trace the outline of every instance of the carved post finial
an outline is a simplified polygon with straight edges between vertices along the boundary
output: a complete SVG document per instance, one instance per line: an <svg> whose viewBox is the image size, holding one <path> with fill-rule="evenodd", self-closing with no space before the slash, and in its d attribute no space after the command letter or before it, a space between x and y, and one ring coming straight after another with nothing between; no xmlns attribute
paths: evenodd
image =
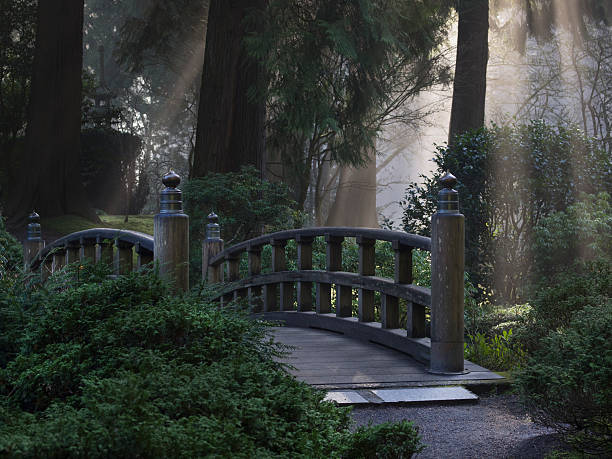
<svg viewBox="0 0 612 459"><path fill-rule="evenodd" d="M206 281L207 275L209 282L213 283L221 281L222 271L222 265L213 266L209 266L209 262L219 253L223 251L224 243L220 236L220 232L219 217L212 211L207 217L209 223L206 226L206 236L202 243L202 279Z"/></svg>
<svg viewBox="0 0 612 459"><path fill-rule="evenodd" d="M181 191L177 188L180 183L180 176L171 170L168 174L163 176L162 181L166 188L160 194L160 213L154 217L154 260L159 266L160 275L174 279L176 289L186 291L189 287L189 217L183 213L181 195Z"/></svg>
<svg viewBox="0 0 612 459"><path fill-rule="evenodd" d="M459 211L459 207L458 192L453 189L457 183L456 177L447 171L445 175L440 178L439 182L443 188L440 191L438 195L438 212L444 212L455 213Z"/></svg>
<svg viewBox="0 0 612 459"><path fill-rule="evenodd" d="M37 214L33 209L32 213L28 216L29 223L27 226L27 240L35 241L39 241L41 238L41 232L40 217L38 213Z"/></svg>
<svg viewBox="0 0 612 459"><path fill-rule="evenodd" d="M207 224L206 229L206 239L210 240L215 238L215 240L220 239L220 232L219 217L212 211L207 217L209 223Z"/></svg>
<svg viewBox="0 0 612 459"><path fill-rule="evenodd" d="M464 217L459 211L458 194L453 188L458 180L448 171L439 181L443 188L439 193L438 210L432 217L431 255L432 259L431 314L431 355L429 372L446 374L460 374L464 372L463 344L464 334L464 254L465 250Z"/></svg>
<svg viewBox="0 0 612 459"><path fill-rule="evenodd" d="M160 193L160 213L164 214L169 213L182 213L182 201L181 199L182 193L178 186L181 180L180 176L172 170L162 177L162 182L166 188Z"/></svg>
<svg viewBox="0 0 612 459"><path fill-rule="evenodd" d="M33 210L31 214L29 215L28 220L26 240L24 244L24 265L26 270L28 270L31 263L37 255L40 250L44 247L44 243L41 237L40 215Z"/></svg>

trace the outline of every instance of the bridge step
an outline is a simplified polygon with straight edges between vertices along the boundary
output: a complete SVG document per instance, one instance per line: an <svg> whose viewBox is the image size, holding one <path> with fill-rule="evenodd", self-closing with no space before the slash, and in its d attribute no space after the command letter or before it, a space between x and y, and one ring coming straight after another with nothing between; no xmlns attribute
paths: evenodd
<svg viewBox="0 0 612 459"><path fill-rule="evenodd" d="M463 387L456 386L440 387L401 388L379 389L348 390L340 391L331 391L327 393L325 400L332 401L340 405L386 404L437 404L477 403L479 399L477 395Z"/></svg>

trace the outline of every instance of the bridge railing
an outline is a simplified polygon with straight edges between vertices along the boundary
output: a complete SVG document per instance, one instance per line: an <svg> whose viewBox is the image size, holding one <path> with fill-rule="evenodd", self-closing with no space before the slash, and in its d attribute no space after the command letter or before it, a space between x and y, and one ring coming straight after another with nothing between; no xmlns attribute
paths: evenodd
<svg viewBox="0 0 612 459"><path fill-rule="evenodd" d="M212 257L209 262L209 268L212 272L219 271L228 282L222 297L225 301L247 296L253 312L289 311L296 310L301 312L314 311L319 314L332 314L332 286L335 286L335 316L340 317L351 317L353 312L353 289L358 289L358 322L375 322L375 292L381 292L381 327L390 329L401 328L398 299L407 299L408 337L425 337L425 308L431 306L431 294L428 288L419 287L412 284L412 253L414 249L430 250L431 243L429 238L388 230L346 227L320 227L283 231L259 237L233 246ZM385 241L391 243L395 254L394 279L375 276L375 251L376 241ZM357 273L342 271L342 243L347 238L354 238L358 246L359 260ZM326 246L326 270L313 270L313 243L316 237L324 237ZM288 270L287 243L291 240L295 241L297 249L296 270ZM262 251L268 244L271 248L272 272L262 274ZM239 266L241 255L247 254L248 276L240 279ZM221 276L217 274L213 278L218 281Z"/></svg>
<svg viewBox="0 0 612 459"><path fill-rule="evenodd" d="M44 247L33 256L30 262L30 269L36 271L40 269L44 279L67 264L79 261L101 262L113 265L115 274L124 274L148 264L153 261L153 237L144 233L106 228L96 228L73 233L63 237ZM37 241L28 235L27 245L35 246ZM37 221L37 214L33 213L30 217L31 225Z"/></svg>
<svg viewBox="0 0 612 459"><path fill-rule="evenodd" d="M180 177L172 171L161 179L166 188L160 193L160 213L154 217L154 236L134 231L105 228L97 228L76 232L60 238L48 245L42 239L39 215L35 211L30 214L26 240L24 244L24 256L26 268L32 271L40 271L43 281L66 265L75 262L88 260L95 263L102 262L113 266L114 274L124 274L136 270L155 261L160 274L172 280L178 290L189 290L188 217L182 211L181 191L177 188L180 183Z"/></svg>
<svg viewBox="0 0 612 459"><path fill-rule="evenodd" d="M457 192L453 188L457 180L449 173L441 179L438 208L432 219L432 238L379 229L339 227L307 228L277 232L245 241L224 250L217 215L210 214L206 237L202 245L202 272L209 282L224 282L219 299L223 303L245 296L253 312L269 319L280 320L292 325L322 328L377 342L408 353L430 364L430 371L437 373L463 373L464 245L464 217L459 213ZM172 279L178 289L189 290L188 265L189 259L188 216L183 214L178 175L172 172L163 178L165 189L161 192L160 213L154 217L154 237L138 232L100 228L73 233L45 247L41 239L38 214L32 214L25 248L26 267L41 269L43 278L68 263L86 259L113 263L117 274L125 273L154 261L161 275ZM430 251L432 260L431 290L412 284L412 254L415 249ZM395 257L393 279L376 276L375 248L377 240L391 242ZM347 238L355 238L359 253L358 273L342 271L342 243ZM324 238L326 250L325 270L313 270L313 243L318 236ZM287 241L295 241L297 251L296 270L287 270ZM267 245L271 246L271 273L262 273L262 251ZM426 337L426 307L431 311L431 338ZM400 323L400 298L406 301L406 323ZM246 252L247 276L240 277L240 259ZM357 289L358 315L353 318L353 289ZM380 292L379 322L375 311L375 292ZM332 305L332 289L335 289L335 305Z"/></svg>
<svg viewBox="0 0 612 459"><path fill-rule="evenodd" d="M368 339L401 350L429 363L432 372L463 373L464 245L464 219L458 209L458 194L453 188L457 180L449 173L440 180L443 187L440 193L438 210L432 218L432 238L388 230L346 227L307 228L277 232L249 240L223 250L217 216L211 213L203 248L203 275L213 282L226 281L220 297L221 303L245 297L252 311L266 318L280 320L293 325L323 328ZM414 249L432 251L432 289L421 287L412 284L412 254ZM375 241L391 242L395 254L394 279L375 276ZM359 252L358 272L344 272L342 266L342 242L348 237L355 238ZM313 270L313 241L318 237L324 237L326 246L326 270ZM288 270L286 245L292 239L297 247L296 270ZM271 272L262 274L262 251L265 246L271 246ZM375 320L375 292L380 292L380 321ZM400 299L406 300L406 323L400 323ZM426 311L429 307L431 320L431 338L426 338ZM240 276L241 257L247 253L247 276ZM353 289L357 289L357 316L353 318ZM332 308L332 288L335 288L335 308Z"/></svg>

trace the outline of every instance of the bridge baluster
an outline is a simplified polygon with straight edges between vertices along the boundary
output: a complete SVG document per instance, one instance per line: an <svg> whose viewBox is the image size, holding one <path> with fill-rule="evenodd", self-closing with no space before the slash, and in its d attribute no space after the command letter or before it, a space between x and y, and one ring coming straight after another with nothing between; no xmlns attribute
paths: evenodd
<svg viewBox="0 0 612 459"><path fill-rule="evenodd" d="M208 223L206 227L206 237L202 244L202 279L205 280L208 273L208 281L212 283L221 282L221 269L219 265L213 266L209 265L210 260L223 251L224 242L220 237L220 228L218 216L212 211L208 216Z"/></svg>
<svg viewBox="0 0 612 459"><path fill-rule="evenodd" d="M326 234L325 236L325 240L327 244L326 249L326 267L327 271L332 271L341 269L341 244L344 238L339 238ZM316 312L320 314L331 313L331 284L318 282L316 285Z"/></svg>
<svg viewBox="0 0 612 459"><path fill-rule="evenodd" d="M66 263L66 251L64 247L60 247L54 250L53 256L52 267L51 273L54 273L61 269Z"/></svg>
<svg viewBox="0 0 612 459"><path fill-rule="evenodd" d="M133 249L132 251L133 244L128 242L117 239L115 242L116 249L114 259L114 270L115 274L127 274L133 270Z"/></svg>
<svg viewBox="0 0 612 459"><path fill-rule="evenodd" d="M66 252L66 264L73 263L79 261L80 249L80 240L73 240L69 241L65 244Z"/></svg>
<svg viewBox="0 0 612 459"><path fill-rule="evenodd" d="M227 268L227 279L223 279L231 282L239 280L239 269L240 259L239 255L232 254L225 257ZM233 291L223 297L223 303L227 303L237 298L236 297Z"/></svg>
<svg viewBox="0 0 612 459"><path fill-rule="evenodd" d="M52 256L48 256L46 257L45 257L41 264L41 278L43 282L45 282L53 272L53 258Z"/></svg>
<svg viewBox="0 0 612 459"><path fill-rule="evenodd" d="M392 329L401 328L400 322L399 309L399 302L397 297L391 295L385 294L381 294L381 324L382 328L388 329Z"/></svg>
<svg viewBox="0 0 612 459"><path fill-rule="evenodd" d="M103 263L109 265L113 264L113 248L112 241L108 240L101 236L97 236L96 240L97 244L96 251L96 263Z"/></svg>
<svg viewBox="0 0 612 459"><path fill-rule="evenodd" d="M394 273L395 283L402 284L411 284L413 280L412 263L413 248L400 243L399 241L393 241L393 249L395 253L395 266ZM426 336L425 317L425 306L407 301L407 319L406 328L408 337L419 338ZM401 327L398 322L397 327Z"/></svg>
<svg viewBox="0 0 612 459"><path fill-rule="evenodd" d="M312 246L314 238L297 235L296 240L297 244L298 270L312 270ZM312 301L312 282L297 282L297 299L298 311L311 311L313 306Z"/></svg>
<svg viewBox="0 0 612 459"><path fill-rule="evenodd" d="M356 239L359 246L359 274L363 276L373 276L375 273L375 240L359 236ZM375 298L374 291L360 288L358 295L358 317L360 322L371 322L375 321L374 299Z"/></svg>
<svg viewBox="0 0 612 459"><path fill-rule="evenodd" d="M261 258L262 246L250 246L247 248L248 260L248 275L249 277L257 275L261 273L261 266L262 268ZM262 292L261 286L253 286L248 288L248 297L249 305L253 312L260 312L262 308L261 300Z"/></svg>
<svg viewBox="0 0 612 459"><path fill-rule="evenodd" d="M96 238L89 238L81 236L79 242L80 242L79 253L79 257L82 262L89 260L91 263L95 262L96 244Z"/></svg>
<svg viewBox="0 0 612 459"><path fill-rule="evenodd" d="M137 255L137 260L136 269L140 270L143 266L147 265L153 261L153 253L143 248L139 242L133 247Z"/></svg>
<svg viewBox="0 0 612 459"><path fill-rule="evenodd" d="M285 252L286 240L271 240L272 252L272 271L275 272L286 271L286 254ZM271 311L279 310L279 305L277 301L277 283L266 284L264 291L264 312ZM292 284L290 283L280 282L280 306L282 310L288 310L292 306L293 300Z"/></svg>
<svg viewBox="0 0 612 459"><path fill-rule="evenodd" d="M407 246L396 240L392 242L392 247L395 253L395 260L394 277L395 283L406 284L411 284L413 280L412 265L412 261L413 247Z"/></svg>
<svg viewBox="0 0 612 459"><path fill-rule="evenodd" d="M285 248L288 241L285 240L281 241L275 241L272 245L273 254L272 258L273 272L287 271L286 253ZM294 310L294 286L293 282L280 282L280 310L283 311Z"/></svg>

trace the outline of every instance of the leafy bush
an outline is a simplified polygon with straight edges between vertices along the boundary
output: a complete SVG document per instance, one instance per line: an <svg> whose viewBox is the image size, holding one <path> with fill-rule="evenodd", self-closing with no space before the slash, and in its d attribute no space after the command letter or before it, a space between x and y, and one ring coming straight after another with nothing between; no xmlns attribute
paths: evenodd
<svg viewBox="0 0 612 459"><path fill-rule="evenodd" d="M301 224L300 216L293 209L295 205L289 194L288 188L283 183L275 183L261 179L259 171L251 166L244 166L239 173L212 173L203 178L192 179L186 182L183 188L186 212L190 217L193 237L200 240L204 238L208 214L213 211L219 215L223 238L228 246L268 232L291 228Z"/></svg>
<svg viewBox="0 0 612 459"><path fill-rule="evenodd" d="M516 332L517 338L531 354L542 346L541 339L551 331L558 330L563 330L569 327L574 316L587 307L598 307L607 302L612 296L612 266L608 260L598 260L589 262L577 263L569 267L567 272L563 272L549 280L549 285L541 288L534 297L531 310L527 314L521 326Z"/></svg>
<svg viewBox="0 0 612 459"><path fill-rule="evenodd" d="M190 239L191 243L190 260L192 278L197 279L201 277L201 242L205 237L205 230L208 223L207 217L210 212L218 213L222 236L227 247L265 233L301 226L301 214L294 210L295 202L291 199L288 188L283 184L262 180L258 171L253 166L244 166L240 172L223 174L213 173L203 178L198 178L187 181L183 187L183 198L185 202L185 212L190 216Z"/></svg>
<svg viewBox="0 0 612 459"><path fill-rule="evenodd" d="M504 330L499 334L495 334L489 339L485 334L481 333L474 335L468 335L467 340L464 344L465 353L464 351L465 358L479 365L495 371L509 371L517 368L524 362L526 354L519 344L512 340L512 329Z"/></svg>
<svg viewBox="0 0 612 459"><path fill-rule="evenodd" d="M418 427L414 427L412 422L402 421L396 424L388 423L384 423L374 426L362 427L358 428L351 440L343 457L354 459L368 459L372 458L391 459L397 459L408 458L424 449L420 442L420 438L418 434Z"/></svg>
<svg viewBox="0 0 612 459"><path fill-rule="evenodd" d="M22 246L17 239L6 230L4 219L0 216L0 279L8 271L14 270L21 267L23 263L23 250Z"/></svg>
<svg viewBox="0 0 612 459"><path fill-rule="evenodd" d="M517 377L517 385L522 398L536 420L567 434L567 438L577 449L603 457L610 457L612 453L612 382L612 300L609 294L597 304L592 304L574 312L566 326L554 329L542 340L538 349Z"/></svg>
<svg viewBox="0 0 612 459"><path fill-rule="evenodd" d="M609 193L601 193L594 195L582 195L579 201L571 205L564 211L554 212L543 218L536 228L533 246L534 258L534 265L537 285L546 284L550 278L571 266L575 260L582 260L587 261L601 258L612 262L612 204Z"/></svg>
<svg viewBox="0 0 612 459"><path fill-rule="evenodd" d="M466 266L474 283L492 291L496 301L515 303L524 296L526 281L532 262L531 245L534 229L543 218L555 211L562 211L576 201L581 192L592 193L612 190L612 159L578 129L571 127L551 127L538 120L526 125L494 126L458 136L454 147L442 146L437 148L433 161L436 167L432 177L422 176L423 184L410 183L402 204L404 208L403 223L406 231L428 235L431 215L435 212L439 186L436 180L449 170L457 177L461 211L466 217Z"/></svg>
<svg viewBox="0 0 612 459"><path fill-rule="evenodd" d="M18 311L21 320L2 328L3 332L15 324L16 352L8 356L0 372L0 456L21 457L274 457L354 457L347 452L358 440L364 448L376 448L368 442L385 437L393 441L382 448L408 457L420 446L414 430L405 424L360 430L358 435L350 434L348 412L322 400L325 395L288 376L272 358L278 350L266 337L266 326L230 309L220 310L195 293L177 297L154 275L134 273L109 280L98 267L70 266L66 272L55 274L47 287L28 289L17 295L5 285L0 285L1 294L12 301L0 301L3 318Z"/></svg>

